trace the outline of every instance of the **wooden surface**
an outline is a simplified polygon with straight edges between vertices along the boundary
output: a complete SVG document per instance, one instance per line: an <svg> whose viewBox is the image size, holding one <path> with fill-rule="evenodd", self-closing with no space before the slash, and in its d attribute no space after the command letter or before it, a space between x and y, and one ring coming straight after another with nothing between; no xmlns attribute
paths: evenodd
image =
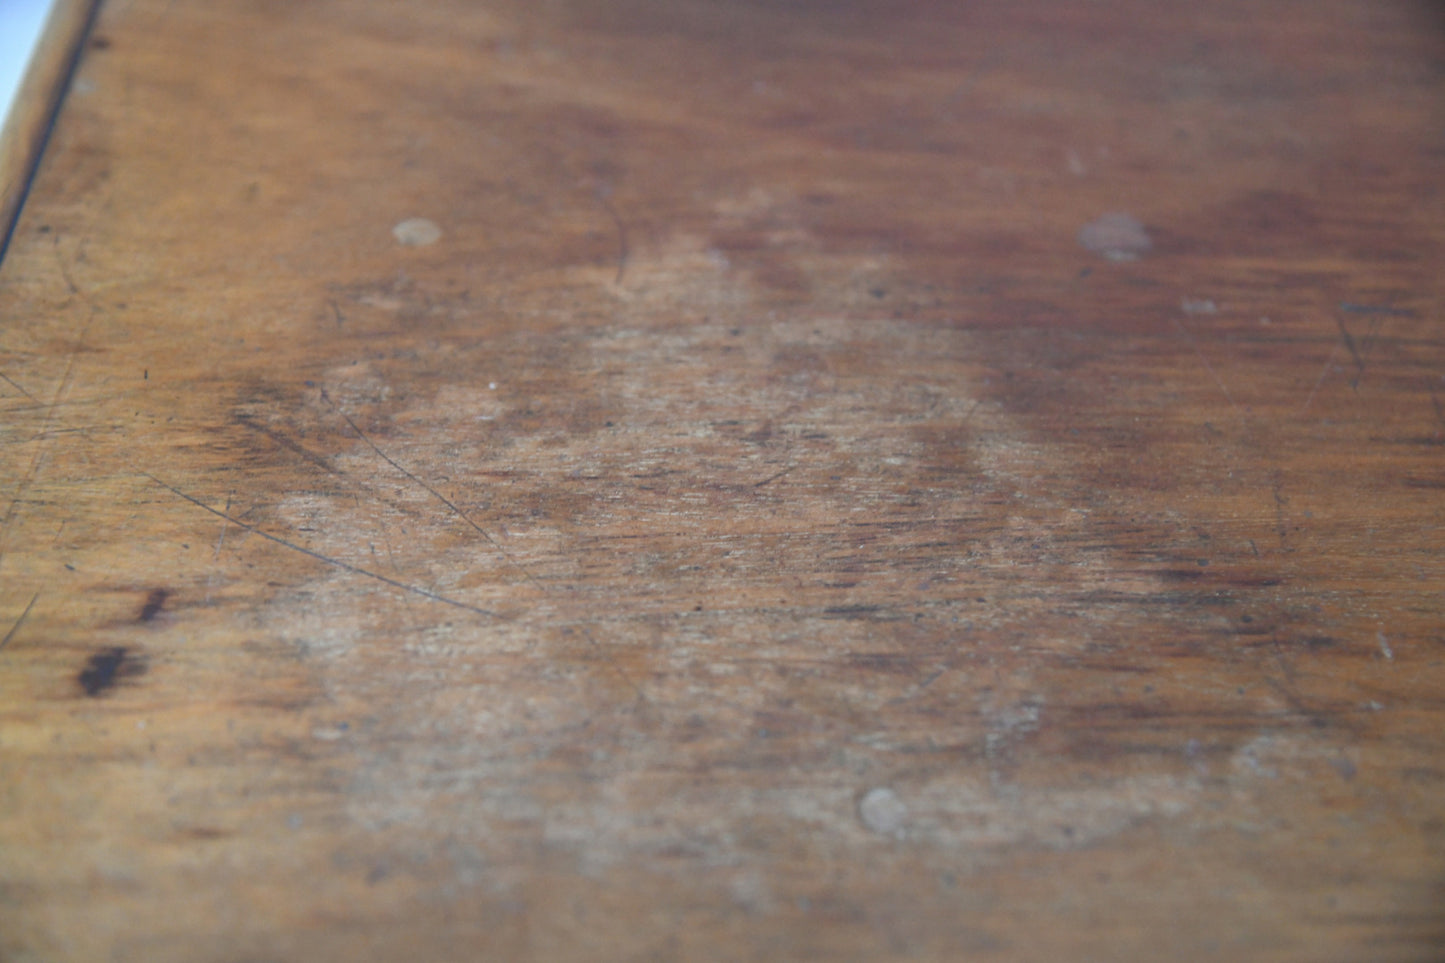
<svg viewBox="0 0 1445 963"><path fill-rule="evenodd" d="M31 960L1439 960L1445 952L1445 346L1444 37L1438 4L1366 0L987 4L661 0L441 3L114 0L104 6L0 277L0 959Z"/></svg>
<svg viewBox="0 0 1445 963"><path fill-rule="evenodd" d="M53 122L97 8L97 0L50 0L48 16L34 47L26 73L7 112L5 105L0 104L0 256L2 260L30 183L31 176L46 144Z"/></svg>

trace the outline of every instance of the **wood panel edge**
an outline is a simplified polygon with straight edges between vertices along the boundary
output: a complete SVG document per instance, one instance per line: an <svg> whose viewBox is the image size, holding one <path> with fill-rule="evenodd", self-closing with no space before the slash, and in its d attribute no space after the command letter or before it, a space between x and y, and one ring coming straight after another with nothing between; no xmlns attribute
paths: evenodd
<svg viewBox="0 0 1445 963"><path fill-rule="evenodd" d="M51 8L8 117L0 131L0 264L4 259L17 221L75 68L99 7L101 0L52 0Z"/></svg>

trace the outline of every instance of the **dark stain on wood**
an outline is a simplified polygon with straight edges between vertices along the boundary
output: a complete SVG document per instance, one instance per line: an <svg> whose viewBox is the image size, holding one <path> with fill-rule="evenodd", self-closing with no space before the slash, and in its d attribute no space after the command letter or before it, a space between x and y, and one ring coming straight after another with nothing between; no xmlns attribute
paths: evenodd
<svg viewBox="0 0 1445 963"><path fill-rule="evenodd" d="M163 610L165 605L171 594L169 590L164 588L155 588L149 592L138 616L138 622L149 622L155 619Z"/></svg>
<svg viewBox="0 0 1445 963"><path fill-rule="evenodd" d="M124 646L115 646L100 650L90 656L85 667L78 673L77 680L86 696L94 698L103 695L123 680L143 675L147 670L147 664L143 657Z"/></svg>

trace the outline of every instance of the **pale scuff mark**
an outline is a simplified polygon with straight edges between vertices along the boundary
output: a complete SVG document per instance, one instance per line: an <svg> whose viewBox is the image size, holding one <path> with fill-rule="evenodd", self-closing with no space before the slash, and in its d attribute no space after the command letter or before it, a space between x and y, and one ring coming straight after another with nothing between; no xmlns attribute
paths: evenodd
<svg viewBox="0 0 1445 963"><path fill-rule="evenodd" d="M1086 249L1113 261L1133 261L1152 250L1152 242L1143 224L1130 214L1123 212L1108 212L1082 227L1077 236L1078 242Z"/></svg>
<svg viewBox="0 0 1445 963"><path fill-rule="evenodd" d="M436 243L442 236L442 231L436 223L426 218L417 217L404 220L398 223L393 227L392 232L397 242L405 246L426 246Z"/></svg>
<svg viewBox="0 0 1445 963"><path fill-rule="evenodd" d="M892 789L887 787L877 787L865 794L859 803L859 817L864 825L871 831L880 835L901 839L905 838L908 815L908 808Z"/></svg>

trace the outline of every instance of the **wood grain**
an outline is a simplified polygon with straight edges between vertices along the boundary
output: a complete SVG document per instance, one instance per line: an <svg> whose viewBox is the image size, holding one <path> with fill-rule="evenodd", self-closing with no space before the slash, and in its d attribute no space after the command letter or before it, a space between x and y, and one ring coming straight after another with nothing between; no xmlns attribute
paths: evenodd
<svg viewBox="0 0 1445 963"><path fill-rule="evenodd" d="M105 5L0 276L0 955L4 960L1435 960L1445 939L1445 525L1441 26L1437 5L1399 0L1247 3L625 2L132 2Z"/></svg>
<svg viewBox="0 0 1445 963"><path fill-rule="evenodd" d="M98 5L98 0L52 0L47 19L31 56L31 61L6 115L0 112L0 260L4 255L33 173L47 141L51 127Z"/></svg>

